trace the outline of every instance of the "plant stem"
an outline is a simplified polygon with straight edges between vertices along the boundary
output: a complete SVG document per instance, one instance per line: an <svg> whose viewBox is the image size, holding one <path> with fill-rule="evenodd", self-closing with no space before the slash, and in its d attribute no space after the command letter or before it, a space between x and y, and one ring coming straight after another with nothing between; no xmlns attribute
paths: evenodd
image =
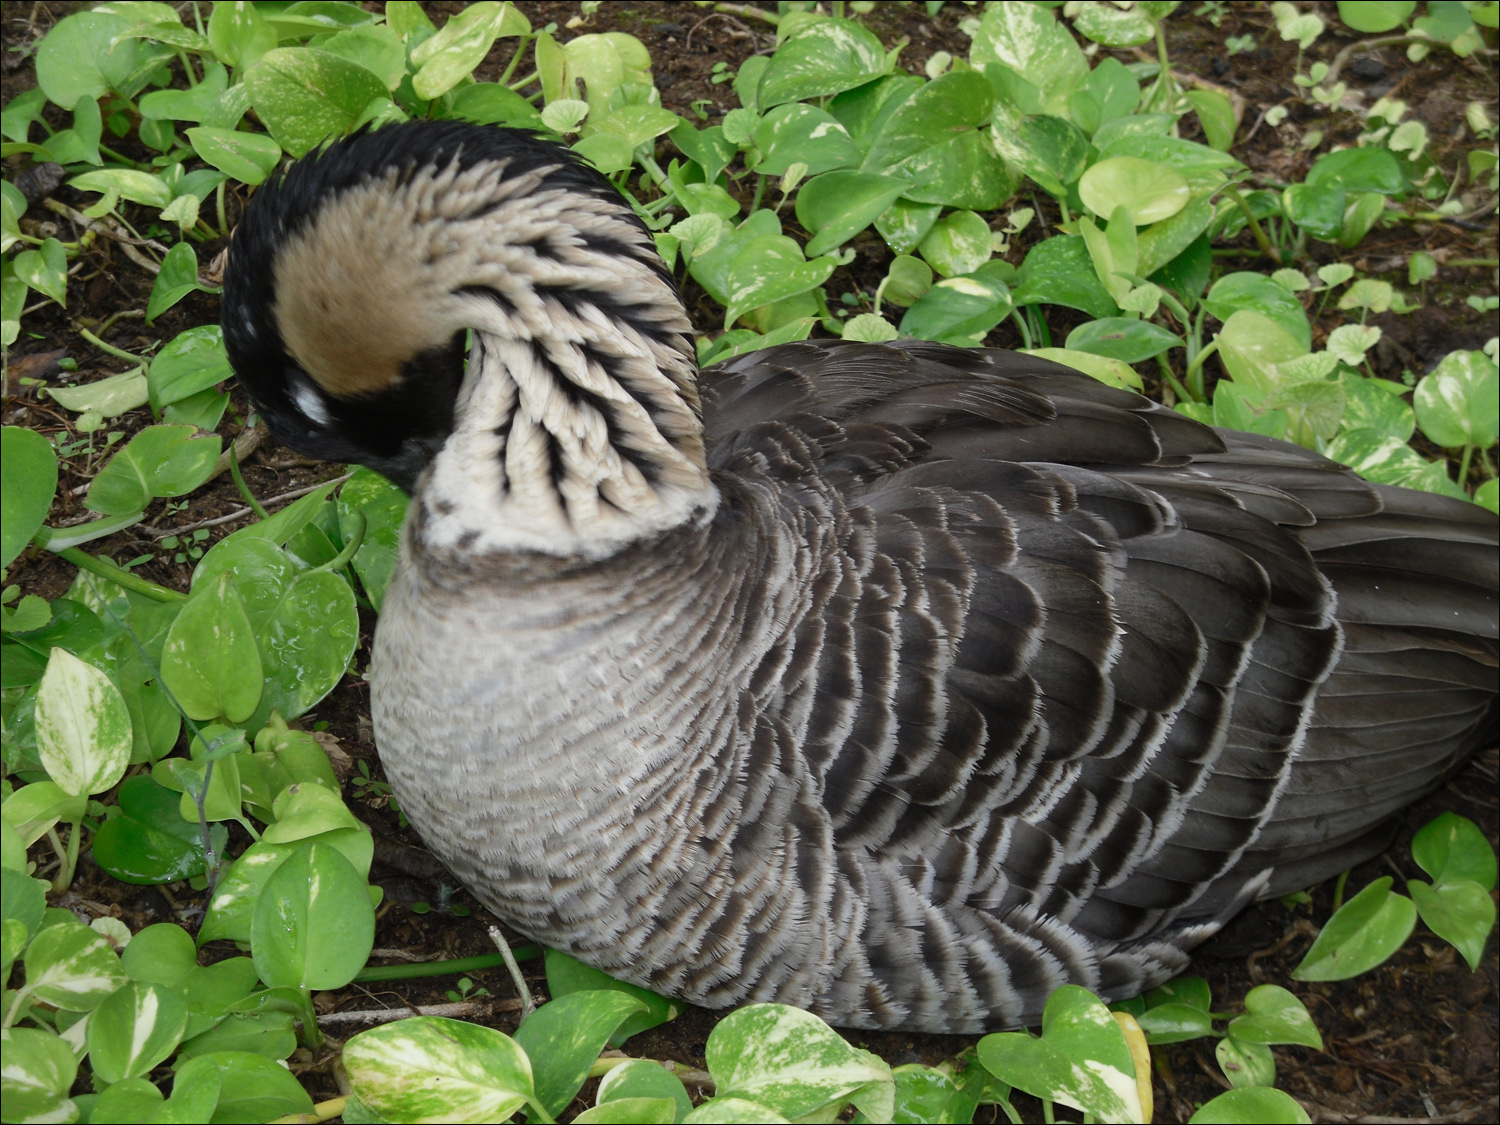
<svg viewBox="0 0 1500 1125"><path fill-rule="evenodd" d="M336 572L349 564L359 551L367 529L367 521L363 511L356 509L354 513L353 532L338 555L328 562L317 567L313 568L313 572L323 571Z"/></svg>
<svg viewBox="0 0 1500 1125"><path fill-rule="evenodd" d="M1034 346L1029 328L1026 323L1025 318L1020 314L1020 310L1014 310L1011 315L1011 319L1014 321L1022 336L1024 349L1030 350ZM878 302L876 311L878 312Z"/></svg>
<svg viewBox="0 0 1500 1125"><path fill-rule="evenodd" d="M120 359L147 366L147 361L138 356L108 344L86 328L79 327L78 332L85 339L101 350Z"/></svg>
<svg viewBox="0 0 1500 1125"><path fill-rule="evenodd" d="M187 595L159 585L123 569L111 562L88 554L75 547L69 547L53 551L60 557L72 563L79 568L111 581L125 589L145 596L159 602L187 601ZM43 547L48 547L40 534L32 541Z"/></svg>
<svg viewBox="0 0 1500 1125"><path fill-rule="evenodd" d="M1339 876L1336 882L1334 893L1332 908L1336 913L1343 903L1343 898L1345 887L1350 872L1347 868Z"/></svg>
<svg viewBox="0 0 1500 1125"><path fill-rule="evenodd" d="M464 958L411 964L383 966L367 966L354 977L355 983L370 983L450 975L500 967L505 964L504 957L497 952ZM511 953L518 962L537 958L543 954L540 946L531 944L514 948Z"/></svg>
<svg viewBox="0 0 1500 1125"><path fill-rule="evenodd" d="M1189 391L1177 378L1172 371L1163 353L1156 357L1159 364L1162 376L1181 401L1201 401L1200 397Z"/></svg>
<svg viewBox="0 0 1500 1125"><path fill-rule="evenodd" d="M240 468L238 458L232 442L229 449L229 468L234 482L243 498L259 520L268 519L268 513L251 491L245 481Z"/></svg>
<svg viewBox="0 0 1500 1125"><path fill-rule="evenodd" d="M1205 361L1219 350L1220 343L1218 337L1202 348L1201 348L1189 364L1184 377L1196 392L1194 396L1195 401L1204 401L1203 381L1201 371Z"/></svg>
<svg viewBox="0 0 1500 1125"><path fill-rule="evenodd" d="M1500 267L1500 258L1463 258L1461 259L1450 259L1442 263L1446 267L1461 268L1470 267L1493 268Z"/></svg>
<svg viewBox="0 0 1500 1125"><path fill-rule="evenodd" d="M522 88L539 79L539 72L534 72L524 78L509 84L508 88L514 92L519 93Z"/></svg>
<svg viewBox="0 0 1500 1125"><path fill-rule="evenodd" d="M81 821L72 822L67 849L65 872L61 873L66 875L67 882L57 889L62 890L71 884L76 869L82 834L82 826Z"/></svg>
<svg viewBox="0 0 1500 1125"><path fill-rule="evenodd" d="M498 85L507 85L515 71L527 45L535 36L519 36L516 48L504 71L496 81Z"/></svg>
<svg viewBox="0 0 1500 1125"><path fill-rule="evenodd" d="M218 232L221 237L228 237L229 231L227 224L225 201L227 181L221 181L216 190L216 205L218 224Z"/></svg>
<svg viewBox="0 0 1500 1125"><path fill-rule="evenodd" d="M776 27L781 21L781 16L775 13L746 4L730 3L714 3L714 11L726 14L739 15L763 20Z"/></svg>
<svg viewBox="0 0 1500 1125"><path fill-rule="evenodd" d="M1222 190L1239 209L1244 216L1255 240L1262 253L1279 265L1283 264L1281 255L1271 244L1243 196L1230 185L1225 185Z"/></svg>
<svg viewBox="0 0 1500 1125"><path fill-rule="evenodd" d="M343 1114L347 1105L348 1097L340 1097L316 1104L310 1114L293 1114L273 1120L272 1125L306 1125L306 1123L328 1121Z"/></svg>
<svg viewBox="0 0 1500 1125"><path fill-rule="evenodd" d="M1467 483L1471 461L1476 446L1471 445L1464 445L1459 468L1457 482L1460 487L1467 491Z"/></svg>
<svg viewBox="0 0 1500 1125"><path fill-rule="evenodd" d="M98 146L100 152L115 161L125 165L130 168L139 170L145 168L141 164L109 148L101 143Z"/></svg>
<svg viewBox="0 0 1500 1125"><path fill-rule="evenodd" d="M23 985L15 992L11 1007L5 1014L3 1021L0 1025L6 1028L10 1028L19 1017L21 1011L30 998L32 988L28 985Z"/></svg>
<svg viewBox="0 0 1500 1125"><path fill-rule="evenodd" d="M516 988L522 1004L522 1023L536 1011L536 1004L520 970L518 962L504 937L497 926L489 926L488 935L500 953Z"/></svg>

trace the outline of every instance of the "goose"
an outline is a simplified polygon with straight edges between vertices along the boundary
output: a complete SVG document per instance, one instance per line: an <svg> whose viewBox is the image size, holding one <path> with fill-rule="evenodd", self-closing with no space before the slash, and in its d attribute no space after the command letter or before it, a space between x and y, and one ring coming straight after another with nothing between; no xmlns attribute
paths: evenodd
<svg viewBox="0 0 1500 1125"><path fill-rule="evenodd" d="M412 494L397 566L378 620L370 678L376 744L389 781L420 837L489 910L517 931L624 980L709 1008L779 1000L849 1028L965 1033L1037 1023L1047 995L1066 982L1124 999L1181 971L1191 950L1253 900L1303 888L1379 852L1393 816L1496 737L1497 518L1472 503L1370 483L1309 450L1252 434L1209 428L1139 396L1026 354L904 339L878 344L827 339L764 348L699 371L685 308L646 228L610 183L563 147L525 132L450 122L407 122L331 142L258 189L232 241L221 309L232 366L274 436L303 455L370 466Z"/></svg>

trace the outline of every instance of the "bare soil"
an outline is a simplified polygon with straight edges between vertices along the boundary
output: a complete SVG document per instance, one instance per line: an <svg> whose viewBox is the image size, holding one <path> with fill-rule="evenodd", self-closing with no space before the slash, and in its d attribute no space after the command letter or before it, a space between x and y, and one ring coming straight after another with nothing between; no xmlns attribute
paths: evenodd
<svg viewBox="0 0 1500 1125"><path fill-rule="evenodd" d="M1309 1007L1327 1049L1275 1048L1279 1086L1298 1098L1317 1122L1496 1121L1499 964L1493 937L1477 973L1423 927L1389 963L1348 983L1299 985L1290 975L1331 910L1332 886L1315 887L1308 905L1257 904L1196 954L1192 971L1209 979L1217 1009L1233 1008L1256 983L1289 986ZM153 279L102 238L73 272L66 311L50 302L28 312L6 370L3 422L72 437L71 416L37 393L39 386L93 381L129 366L90 345L77 331L86 327L116 347L141 355L188 327L217 320L218 299L195 293L146 328L140 317ZM1258 187L1294 183L1330 144L1352 142L1362 120L1357 113L1330 114L1295 99L1296 46L1279 40L1267 9L1246 4L1224 4L1217 29L1188 3L1169 22L1169 51L1177 68L1209 79L1245 98L1246 112L1234 153L1254 170ZM664 107L701 123L714 123L738 103L714 69L732 75L746 56L775 49L772 25L743 12L715 12L691 3L609 3L572 28L579 4L520 2L535 28L556 22L561 37L592 31L627 30L649 47ZM350 783L344 793L378 839L373 880L386 890L376 938L377 959L426 961L489 953L488 916L451 879L382 796ZM1385 92L1406 98L1432 134L1432 155L1445 170L1464 162L1457 129L1465 103L1478 98L1497 116L1493 59L1462 61L1442 49L1411 65L1398 45L1357 52L1344 77L1368 105ZM1495 331L1494 316L1467 307L1464 296L1496 292L1493 269L1447 267L1425 288L1423 309L1408 317L1386 316L1374 370L1386 379L1426 371L1454 347L1477 347ZM1388 852L1350 874L1351 891L1381 876L1422 877L1409 856L1412 832L1448 808L1477 821L1493 845L1500 836L1499 753L1479 753L1451 782L1403 814ZM179 503L157 502L146 522L90 548L121 561L151 555L135 571L163 585L185 588L192 569L159 543L173 532L232 516L244 503L226 474ZM1383 276L1405 289L1405 259L1421 248L1441 261L1495 257L1496 229L1492 214L1475 221L1401 224L1373 231L1346 259L1364 275ZM104 875L85 854L74 886L59 902L85 914L119 916L134 929L168 919L196 926L204 903L185 883L157 889L123 885ZM935 50L965 56L970 44L957 25L972 9L952 3L928 17L924 5L884 3L862 18L887 44L907 39L900 64L916 73ZM1208 1040L1157 1050L1156 1119L1182 1121L1226 1087ZM34 85L30 51L53 24L80 4L6 2L0 21L5 100ZM352 674L301 723L324 725L343 750L381 776L370 724L367 684ZM310 463L267 439L244 468L249 487L264 500L340 475L342 467ZM317 1008L326 1013L448 1003L455 976L319 994ZM629 1053L699 1068L716 1014L691 1008L677 1020L629 1041ZM850 1033L850 1040L895 1064L952 1059L975 1042L961 1037ZM514 987L501 969L470 975L492 995L475 999L465 1017L511 1031L518 1018ZM66 592L75 570L54 556L33 550L16 562L8 580L50 599ZM867 237L851 266L835 274L828 291L854 293L865 309L886 269L888 250ZM335 1061L339 1042L362 1025L345 1022L317 1055L301 1049L291 1062L318 1100L339 1095ZM101 450L65 461L50 524L82 522L82 490L105 457ZM1330 28L1307 54L1328 61L1353 38L1328 2L1316 4ZM701 332L717 332L722 314L690 281L683 294ZM74 237L67 221L35 204L24 220L31 231ZM250 414L245 397L232 386L233 403L220 432L235 437ZM144 409L110 423L123 440L153 420ZM1272 269L1243 234L1244 256L1225 268ZM1048 228L1036 221L1011 250L1016 264ZM1047 309L1053 335L1058 340L1078 321L1068 310ZM477 76L495 79L512 50L502 41ZM1227 55L1224 39L1249 33L1259 44L1250 54ZM1279 128L1263 124L1264 110L1286 100L1292 113ZM1047 196L1022 192L1044 221L1058 218ZM986 342L1003 348L1022 343L1007 321ZM1323 147L1307 153L1297 142L1312 127L1326 130ZM438 24L465 5L439 1L424 5ZM525 964L532 992L546 994L539 960ZM242 517L209 525L211 542L244 524ZM366 668L373 618L366 616L357 668ZM1342 320L1326 313L1314 321L1315 343ZM1340 258L1337 247L1312 244L1319 263ZM199 262L210 263L223 246L200 244ZM62 186L52 196L76 207L80 195ZM1028 1120L1041 1120L1039 1105L1018 1101ZM994 1107L981 1107L979 1120L1003 1120ZM591 1083L569 1113L591 1103ZM231 223L245 200L230 198Z"/></svg>

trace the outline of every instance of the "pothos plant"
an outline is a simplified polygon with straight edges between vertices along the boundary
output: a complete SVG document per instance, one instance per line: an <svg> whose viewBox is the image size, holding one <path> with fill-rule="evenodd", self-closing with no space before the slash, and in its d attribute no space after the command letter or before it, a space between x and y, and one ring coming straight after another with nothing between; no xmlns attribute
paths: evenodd
<svg viewBox="0 0 1500 1125"><path fill-rule="evenodd" d="M1143 389L1142 364L1168 401L1197 419L1296 440L1388 482L1467 496L1476 463L1485 477L1473 498L1495 508L1495 350L1454 352L1418 381L1374 378L1371 315L1414 308L1393 283L1309 254L1355 247L1375 226L1462 206L1400 102L1381 103L1355 147L1319 154L1302 181L1272 185L1232 155L1243 122L1229 93L1176 72L1167 41L1176 3L1069 5L1071 27L1042 5L992 5L965 15L968 57L934 55L918 75L858 21L786 4L775 14L776 49L724 74L740 104L713 125L662 108L645 46L621 31L564 38L503 3L473 3L437 29L416 3L390 2L381 13L318 0L303 3L103 4L61 20L36 48L37 87L5 105L3 154L61 166L71 189L99 197L78 211L52 198L40 206L79 232L70 242L30 222L26 197L10 182L0 187L0 337L16 342L30 299L67 305L69 277L106 238L154 275L146 325L194 290L214 291L196 248L226 235L235 199L328 137L417 115L525 127L567 140L633 200L669 264L723 307L722 332L699 343L704 362L822 330L866 341L905 335L974 345L1008 321L1030 349L1114 384ZM1306 1119L1275 1089L1271 1044L1321 1045L1303 1005L1278 985L1251 990L1240 1014L1214 1011L1202 980L1180 980L1112 1012L1083 989L1062 988L1047 1005L1041 1037L1000 1033L945 1067L890 1067L802 1012L761 1004L726 1017L708 1043L707 1102L694 1109L680 1077L654 1061L600 1055L676 1011L670 1003L547 953L548 1001L512 1035L423 1016L359 1034L343 1047L352 1095L317 1107L278 1061L320 1037L312 993L392 973L367 967L380 891L368 883L373 845L315 739L294 725L351 666L360 603L379 611L406 502L403 494L365 470L313 492L262 518L197 552L187 592L165 588L84 550L237 464L222 438L230 373L217 327L203 326L131 353L86 330L85 339L127 367L106 379L41 388L75 418L76 443L5 427L3 563L46 549L80 566L74 588L52 602L7 586L4 598L4 972L5 1107L4 1120L267 1120L291 1112L358 1120L556 1118L590 1075L601 1080L588 1121L831 1119L851 1105L859 1120L966 1121L986 1102L1018 1121L1012 1089L1110 1121L1150 1119L1148 1046L1210 1035L1233 1091L1201 1108L1194 1121ZM1295 975L1339 980L1385 959L1422 919L1474 963L1493 924L1494 855L1472 824L1449 816L1423 831L1413 853L1433 879L1397 894L1381 879L1341 906ZM70 883L84 842L101 869L128 883L188 883L206 898L197 940L173 923L139 931L45 905ZM876 238L891 255L877 290L828 297L857 240ZM60 456L81 459L91 521L49 528ZM1410 5L1340 5L1351 26L1390 6L1416 37L1470 49L1464 28L1436 35ZM1493 125L1470 108L1470 174L1494 175ZM1308 50L1321 32L1292 5L1272 6L1278 32ZM1458 462L1458 479L1407 444L1417 428ZM108 421L150 407L155 422L121 446ZM1088 317L1059 342L1051 338L1051 305ZM202 966L198 944L233 940L244 954ZM472 77L498 42L511 51L497 81ZM1304 89L1337 107L1331 76L1312 65ZM1311 321L1331 304L1345 315L1316 349ZM1409 284L1421 285L1441 267L1413 256ZM250 846L228 856L228 823L242 825ZM1121 62L1110 50L1153 47L1155 60ZM1471 26L1492 26L1492 5L1467 4ZM150 1078L173 1059L170 1095ZM71 1094L83 1063L95 1092Z"/></svg>

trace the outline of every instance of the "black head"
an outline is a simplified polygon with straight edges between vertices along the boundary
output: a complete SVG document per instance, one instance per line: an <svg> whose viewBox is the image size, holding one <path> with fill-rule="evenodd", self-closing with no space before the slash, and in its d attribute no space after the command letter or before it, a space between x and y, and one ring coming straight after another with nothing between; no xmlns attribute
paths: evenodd
<svg viewBox="0 0 1500 1125"><path fill-rule="evenodd" d="M455 405L464 376L466 323L453 298L465 291L473 219L524 192L559 190L626 209L614 187L564 147L526 132L454 122L411 122L354 134L304 158L259 188L234 236L226 269L222 321L229 359L255 406L279 441L310 457L368 465L408 490L453 429Z"/></svg>

